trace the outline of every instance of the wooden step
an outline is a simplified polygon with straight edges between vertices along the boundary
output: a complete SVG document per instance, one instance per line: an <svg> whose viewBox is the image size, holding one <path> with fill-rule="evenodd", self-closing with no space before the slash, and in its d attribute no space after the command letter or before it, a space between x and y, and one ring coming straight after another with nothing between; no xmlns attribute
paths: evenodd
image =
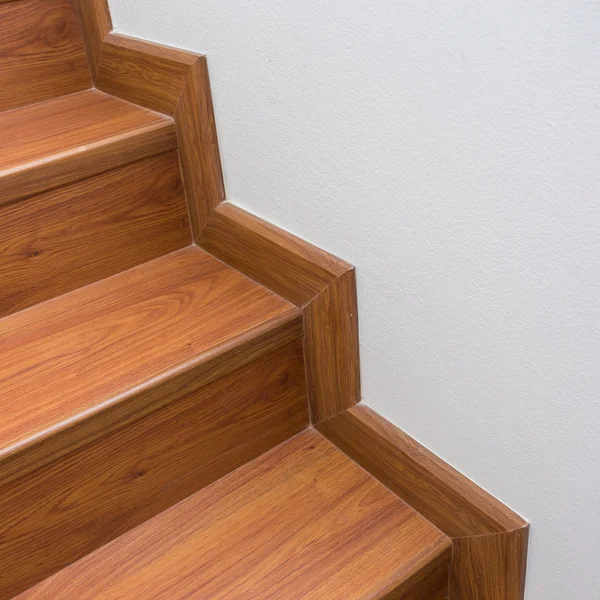
<svg viewBox="0 0 600 600"><path fill-rule="evenodd" d="M105 600L157 600L282 599L289 600L407 600L442 600L447 592L447 571L451 556L450 540L312 429L308 430L133 530L19 596L17 600Z"/></svg>
<svg viewBox="0 0 600 600"><path fill-rule="evenodd" d="M134 105L96 90L89 90L0 113L0 205L70 183L151 156L177 148L177 142L174 122L171 118Z"/></svg>
<svg viewBox="0 0 600 600"><path fill-rule="evenodd" d="M191 241L191 231L177 152L173 151L145 159L64 187L45 192L24 201L0 206L0 317L7 315L149 261L189 245Z"/></svg>
<svg viewBox="0 0 600 600"><path fill-rule="evenodd" d="M11 597L301 430L308 423L306 385L301 341L302 329L300 310L197 248L192 246L0 320L0 589L0 600Z"/></svg>

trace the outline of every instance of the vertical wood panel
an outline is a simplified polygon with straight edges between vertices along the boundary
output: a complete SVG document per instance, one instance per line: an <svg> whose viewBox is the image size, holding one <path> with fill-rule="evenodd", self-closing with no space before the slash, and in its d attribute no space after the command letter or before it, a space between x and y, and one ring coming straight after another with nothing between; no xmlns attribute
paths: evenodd
<svg viewBox="0 0 600 600"><path fill-rule="evenodd" d="M36 196L21 202L0 206L0 281L0 317L112 275L189 245L192 240L177 153L173 152L146 159L83 181Z"/></svg>
<svg viewBox="0 0 600 600"><path fill-rule="evenodd" d="M112 22L107 0L75 0L78 11L88 56L92 76L95 83L103 41L112 29Z"/></svg>
<svg viewBox="0 0 600 600"><path fill-rule="evenodd" d="M6 110L90 88L92 84L85 48L77 14L72 0L22 0L0 5L0 111Z"/></svg>
<svg viewBox="0 0 600 600"><path fill-rule="evenodd" d="M304 308L304 317L306 358L311 407L311 421L316 423L329 418L344 410L353 406L360 401L360 381L357 303L355 273L353 269L338 278Z"/></svg>
<svg viewBox="0 0 600 600"><path fill-rule="evenodd" d="M191 70L175 113L182 169L194 235L194 239L198 239L214 208L225 200L225 194L222 171L206 59L200 56Z"/></svg>

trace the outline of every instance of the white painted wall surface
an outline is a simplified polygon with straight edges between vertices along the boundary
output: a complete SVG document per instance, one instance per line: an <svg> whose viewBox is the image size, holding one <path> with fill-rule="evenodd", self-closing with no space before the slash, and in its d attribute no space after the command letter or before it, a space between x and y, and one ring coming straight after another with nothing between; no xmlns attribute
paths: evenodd
<svg viewBox="0 0 600 600"><path fill-rule="evenodd" d="M476 0L309 0L110 0L117 31L208 54L228 195L236 203L355 263L358 269L364 399L367 403L532 521L528 600L596 600L600 596L600 3L593 0L542 0L487 2Z"/></svg>

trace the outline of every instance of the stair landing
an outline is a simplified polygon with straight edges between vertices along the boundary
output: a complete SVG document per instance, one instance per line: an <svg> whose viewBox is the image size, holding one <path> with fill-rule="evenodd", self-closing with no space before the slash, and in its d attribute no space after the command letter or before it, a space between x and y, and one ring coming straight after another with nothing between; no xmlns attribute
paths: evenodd
<svg viewBox="0 0 600 600"><path fill-rule="evenodd" d="M451 553L450 540L315 431L309 429L16 597L20 600L106 600L160 599L243 600L343 600L444 599Z"/></svg>

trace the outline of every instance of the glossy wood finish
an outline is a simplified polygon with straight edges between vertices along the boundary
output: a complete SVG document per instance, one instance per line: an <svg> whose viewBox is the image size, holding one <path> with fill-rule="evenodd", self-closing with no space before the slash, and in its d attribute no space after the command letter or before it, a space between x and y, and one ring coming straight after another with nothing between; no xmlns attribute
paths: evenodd
<svg viewBox="0 0 600 600"><path fill-rule="evenodd" d="M254 339L261 346L261 337L273 331L280 343L301 335L297 309L195 247L190 247L79 290L0 320L0 481L25 472L78 443L111 427L138 412L138 407L162 402L160 395L154 398L152 390L177 375L213 361L212 370L218 372L219 356L235 349L239 352L231 358L243 363L252 352ZM104 416L90 425L90 418L100 413Z"/></svg>
<svg viewBox="0 0 600 600"><path fill-rule="evenodd" d="M215 210L203 231L198 244L209 252L296 305L303 308L339 277L352 269L351 265L279 228L272 225L227 202L221 205Z"/></svg>
<svg viewBox="0 0 600 600"><path fill-rule="evenodd" d="M169 405L94 442L27 476L0 486L0 517L3 532L0 544L0 599L6 600L197 491L302 430L308 423L302 344L297 340L199 389L193 381L171 390ZM81 599L76 592L70 599ZM55 598L54 592L44 598Z"/></svg>
<svg viewBox="0 0 600 600"><path fill-rule="evenodd" d="M191 53L117 34L109 34L102 45L102 51L99 64L97 84L99 88L108 93L165 114L174 115L192 66L199 60L199 56Z"/></svg>
<svg viewBox="0 0 600 600"><path fill-rule="evenodd" d="M307 431L217 482L21 595L18 600L61 599L95 600L106 599L217 599L356 600L428 599L439 591L425 588L421 571L430 573L433 562L437 572L445 573L450 559L450 543L447 538L314 431ZM413 587L420 586L418 597L413 594Z"/></svg>
<svg viewBox="0 0 600 600"><path fill-rule="evenodd" d="M91 71L95 84L97 77L98 67L102 46L104 40L112 30L112 22L107 0L74 0L77 7L86 47Z"/></svg>
<svg viewBox="0 0 600 600"><path fill-rule="evenodd" d="M198 238L214 208L224 200L225 194L206 59L202 56L117 34L110 34L104 42L98 71L97 84L101 89L135 103L169 115L173 115L176 123L183 177L185 184L194 238Z"/></svg>
<svg viewBox="0 0 600 600"><path fill-rule="evenodd" d="M499 501L367 407L359 405L318 425L319 431L421 514L453 539L455 556L451 572L451 600L518 600L523 597L528 527L524 520Z"/></svg>
<svg viewBox="0 0 600 600"><path fill-rule="evenodd" d="M172 151L31 198L24 202L0 206L0 281L0 317L99 280L189 245L192 239L177 153Z"/></svg>
<svg viewBox="0 0 600 600"><path fill-rule="evenodd" d="M18 2L0 3L0 112L6 110L86 89L92 85L84 44L73 0L22 0Z"/></svg>
<svg viewBox="0 0 600 600"><path fill-rule="evenodd" d="M199 239L199 244L210 253L303 308L306 342L305 346L311 405L311 421L316 424L360 402L360 385L358 319L355 273L352 266L292 235L228 203L224 203L215 209Z"/></svg>
<svg viewBox="0 0 600 600"><path fill-rule="evenodd" d="M182 170L190 212L194 240L198 239L212 212L225 198L225 191L209 80L207 63L205 57L200 57L192 67L175 114Z"/></svg>
<svg viewBox="0 0 600 600"><path fill-rule="evenodd" d="M0 205L73 182L177 147L176 135L172 119L109 96L97 90L90 90L0 114Z"/></svg>

